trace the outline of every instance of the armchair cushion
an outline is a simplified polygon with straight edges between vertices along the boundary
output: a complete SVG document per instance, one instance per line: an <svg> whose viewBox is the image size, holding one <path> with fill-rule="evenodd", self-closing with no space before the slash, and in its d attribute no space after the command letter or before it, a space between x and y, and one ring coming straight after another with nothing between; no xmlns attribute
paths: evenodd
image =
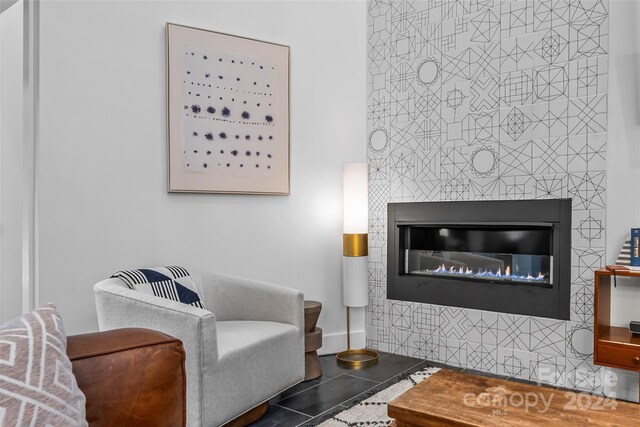
<svg viewBox="0 0 640 427"><path fill-rule="evenodd" d="M118 271L111 277L121 279L129 288L135 290L148 294L205 309L204 303L197 290L196 285L186 269L176 266L169 266L165 267L160 267Z"/></svg>
<svg viewBox="0 0 640 427"><path fill-rule="evenodd" d="M64 331L61 318L54 305L50 304L23 316L0 325L0 425L9 425L86 426L85 413L85 397L78 387L76 380L72 372L72 365L66 353L67 341Z"/></svg>
<svg viewBox="0 0 640 427"><path fill-rule="evenodd" d="M243 320L236 321L229 320L217 322L219 358L214 366L210 380L203 383L209 402L216 402L218 409L223 406L224 410L211 411L209 421L203 425L223 425L243 412L264 402L303 379L303 350L298 328L293 325L276 322Z"/></svg>
<svg viewBox="0 0 640 427"><path fill-rule="evenodd" d="M217 324L219 358L230 358L238 356L238 353L245 352L253 354L262 354L267 351L269 346L282 342L283 337L290 336L294 337L298 334L296 328L292 325L275 322L259 321L222 321Z"/></svg>

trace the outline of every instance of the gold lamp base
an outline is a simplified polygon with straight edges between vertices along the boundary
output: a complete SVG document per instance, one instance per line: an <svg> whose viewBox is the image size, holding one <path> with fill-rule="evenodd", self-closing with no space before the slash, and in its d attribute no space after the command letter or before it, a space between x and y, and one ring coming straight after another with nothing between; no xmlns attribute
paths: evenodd
<svg viewBox="0 0 640 427"><path fill-rule="evenodd" d="M336 357L338 364L349 367L357 368L374 365L378 362L378 353L372 350L366 349L350 349L350 311L347 305L347 350L337 353Z"/></svg>
<svg viewBox="0 0 640 427"><path fill-rule="evenodd" d="M345 366L356 368L367 366L374 365L378 362L378 354L374 351L366 349L351 349L340 352L336 356L338 364Z"/></svg>

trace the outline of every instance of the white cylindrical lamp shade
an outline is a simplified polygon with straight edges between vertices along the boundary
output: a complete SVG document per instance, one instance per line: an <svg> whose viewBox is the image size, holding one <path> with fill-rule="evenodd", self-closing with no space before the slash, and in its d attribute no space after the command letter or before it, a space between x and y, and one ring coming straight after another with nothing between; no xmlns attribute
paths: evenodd
<svg viewBox="0 0 640 427"><path fill-rule="evenodd" d="M367 239L368 227L368 165L364 163L349 163L344 165L343 172L343 297L344 305L351 307L361 307L368 305L368 243Z"/></svg>
<svg viewBox="0 0 640 427"><path fill-rule="evenodd" d="M346 163L343 168L343 234L368 234L368 165L365 163Z"/></svg>

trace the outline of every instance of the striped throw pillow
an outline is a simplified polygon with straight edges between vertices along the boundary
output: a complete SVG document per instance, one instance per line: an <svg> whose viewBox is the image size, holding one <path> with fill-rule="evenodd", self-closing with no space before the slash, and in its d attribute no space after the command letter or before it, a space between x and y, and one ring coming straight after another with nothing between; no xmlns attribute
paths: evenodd
<svg viewBox="0 0 640 427"><path fill-rule="evenodd" d="M112 276L121 279L131 289L149 294L201 308L206 309L203 301L197 291L195 283L185 268L176 266L167 266L163 267L147 268L132 270L127 270L119 271Z"/></svg>

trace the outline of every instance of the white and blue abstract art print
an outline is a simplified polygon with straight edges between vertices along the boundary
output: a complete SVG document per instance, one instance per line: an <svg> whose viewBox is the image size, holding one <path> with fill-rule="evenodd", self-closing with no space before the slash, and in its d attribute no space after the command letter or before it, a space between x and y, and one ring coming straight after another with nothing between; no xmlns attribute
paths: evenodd
<svg viewBox="0 0 640 427"><path fill-rule="evenodd" d="M170 192L237 193L260 194L289 194L289 46L276 44L168 23L166 29L167 41L168 115L168 188Z"/></svg>

